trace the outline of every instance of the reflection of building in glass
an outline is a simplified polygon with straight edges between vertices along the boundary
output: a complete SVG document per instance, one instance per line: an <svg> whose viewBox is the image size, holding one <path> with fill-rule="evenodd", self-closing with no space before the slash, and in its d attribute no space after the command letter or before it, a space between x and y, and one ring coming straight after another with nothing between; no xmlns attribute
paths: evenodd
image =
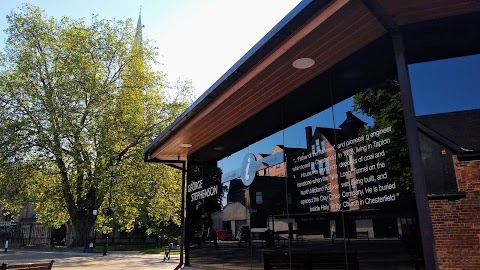
<svg viewBox="0 0 480 270"><path fill-rule="evenodd" d="M357 166L354 161L360 156L354 146L342 148L343 155L338 161L344 166L337 166L338 170L331 170L336 164L335 159L325 159L336 155L336 151L326 151L334 148L334 139L343 142L357 138L365 123L356 117L351 112L347 112L347 119L340 125L341 129L317 128L312 133L312 127L306 127L307 148L289 148L278 145L273 148L272 155L284 151L287 162L268 167L264 165L258 172L259 177L248 187L243 186L240 180L232 181L228 197L228 203L240 203L245 207L244 224L251 226L252 232L260 234L269 228L284 232L289 223L295 234L307 236L311 232L326 237L331 237L331 232L339 232L343 229L331 212L344 211L354 211L349 215L350 221L347 237L355 237L359 233L368 232L369 237L397 237L409 232L411 224L415 222L415 207L401 198L397 199L404 207L396 208L400 203L365 205L361 205L357 202L370 196L355 192L376 185L382 185L378 180L360 186L358 179L368 179L367 173L355 173ZM476 127L475 122L480 120L480 110L468 111L418 117L422 154L430 198L439 198L451 196L465 197L465 193L458 193L457 183L455 175L465 171L478 174L478 167L474 167L476 157L478 157L479 143L474 128L466 129L458 129L451 126L468 127ZM309 190L295 184L301 181L310 181L326 175L327 180L315 186L323 191L301 196L303 190ZM288 221L284 212L287 203L280 199L285 192L284 176L288 175L288 198L293 201L288 203L292 217ZM294 159L312 153L318 153L315 157L308 158L301 164L310 164L302 170L293 171ZM329 198L316 203L302 204L300 200L314 197ZM332 179L328 176L337 171L339 178ZM256 159L260 160L269 154L259 154ZM339 187L333 189L321 188L335 185ZM306 171L313 174L302 178ZM406 205L410 205L411 211L405 211ZM342 196L342 192L347 192L350 196ZM384 211L389 207L393 207L389 212ZM311 209L321 209L318 211L311 211ZM313 221L314 225L308 225Z"/></svg>
<svg viewBox="0 0 480 270"><path fill-rule="evenodd" d="M277 164L274 166L268 166L268 164L263 163L260 169L257 173L260 176L273 176L282 177L286 176L286 164L287 163L284 162ZM271 154L283 153L287 155L295 154L299 151L303 151L306 149L300 148L296 148L286 147L282 145L276 145L273 150ZM256 158L260 160L266 157L270 156L270 154L258 154Z"/></svg>
<svg viewBox="0 0 480 270"><path fill-rule="evenodd" d="M272 155L284 151L287 161L271 167L263 165L258 172L259 176L250 187L243 186L239 180L232 181L228 197L228 203L241 202L245 207L244 223L250 225L253 233L260 233L267 229L275 228L275 222L285 217L281 210L286 208L285 202L278 200L285 191L283 177L288 173L288 197L292 201L289 205L290 213L305 215L297 216L287 222L292 224L298 234L308 234L306 221L319 220L313 227L323 228L322 237L330 237L332 232L341 231L341 227L337 228L335 216L327 213L340 211L359 211L357 216L351 215L352 222L349 236L354 237L360 232L368 232L370 237L391 237L400 236L409 231L408 224L415 220L414 212L398 211L397 217L394 211L390 211L387 218L381 214L386 205L360 205L358 201L369 197L368 193L362 195L356 192L380 183L376 181L360 185L358 179L368 179L367 174L354 172L358 166L354 161L359 158L358 150L351 146L342 148L343 155L338 161L343 166L337 166L339 171L330 169L336 165L335 159L325 159L336 155L336 151L326 151L333 148L335 136L339 143L357 138L365 123L350 112L347 112L347 119L340 125L341 129L315 128L313 133L311 127L306 127L307 148L289 148L279 145L275 146ZM419 130L429 192L433 194L442 194L455 192L457 187L453 165L452 151L461 151L464 156L472 153L471 149L459 145L467 146L464 141L476 136L466 137L455 130L454 138L450 138L443 127L456 118L456 123L463 126L475 126L466 122L462 115L468 115L468 119L474 119L474 113L478 114L478 110L461 113L451 113L447 115L431 115L419 117ZM312 193L308 196L302 196L302 191L309 190L294 184L300 181L310 181L326 175L328 180L315 185L322 191ZM294 159L314 152L320 155L305 160L302 164L310 164L302 170L293 171ZM301 200L314 197L327 198L317 203L301 204ZM377 226L376 223L387 224L390 230L382 230L383 226ZM259 154L256 159L260 160L270 154ZM304 216L318 211L316 218ZM330 178L331 173L339 173L339 178ZM313 174L305 177L300 176L307 171ZM474 143L469 143L468 147L475 149ZM325 186L339 186L328 190ZM342 196L342 192L347 192L348 196ZM439 134L434 129L444 131ZM318 234L320 230L311 230ZM312 212L311 209L320 209ZM273 222L270 227L268 222ZM320 160L324 162L314 162Z"/></svg>
<svg viewBox="0 0 480 270"><path fill-rule="evenodd" d="M362 144L349 144L341 149L342 155L337 157L335 142L346 145L342 142L356 142L365 123L348 111L345 119L339 129L316 127L306 127L306 148L288 148L277 144L271 154L285 153L286 161L270 167L264 163L257 172L258 175L250 186L244 186L239 178L231 181L227 198L228 205L223 209L224 217L229 217L223 229L232 230L234 235L240 225L249 225L256 237L261 237L262 233L269 229L284 237L288 237L289 229L291 237L302 236L307 239L330 238L334 232L337 237L343 237L343 229L349 238L367 234L369 238L382 237L399 237L409 232L407 221L415 220L415 207L395 207L386 214L385 209L400 202L411 206L401 197L398 202L393 201L389 204L364 204L360 205L360 201L367 201L380 196L389 196L397 190L388 190L388 192L377 191L371 194L365 194L365 189L381 188L387 181L377 180L374 174L385 171L376 169L372 172L360 173L356 169L372 162L356 162L360 156L373 155L361 150ZM340 210L348 214L346 226L342 226ZM365 184L362 179L368 179L367 175L376 179ZM258 154L257 160L267 157L270 154ZM245 207L243 211L236 209L241 206ZM290 215L286 214L287 204Z"/></svg>
<svg viewBox="0 0 480 270"><path fill-rule="evenodd" d="M286 162L282 162L272 166L262 163L252 184L248 187L244 186L240 179L235 179L230 182L227 198L227 204L223 210L223 230L227 230L231 231L232 235L236 235L241 225L247 225L251 227L251 231L254 235L253 237L258 239L263 237L263 233L268 229L279 231L288 231L289 221L287 220L274 219L274 216L285 215L287 206L294 207L292 196L294 188L293 182L288 184L288 188L285 188ZM280 153L281 154L292 155L306 149L285 147L282 145L275 145L271 155ZM261 161L262 158L269 156L269 154L257 154L257 160Z"/></svg>

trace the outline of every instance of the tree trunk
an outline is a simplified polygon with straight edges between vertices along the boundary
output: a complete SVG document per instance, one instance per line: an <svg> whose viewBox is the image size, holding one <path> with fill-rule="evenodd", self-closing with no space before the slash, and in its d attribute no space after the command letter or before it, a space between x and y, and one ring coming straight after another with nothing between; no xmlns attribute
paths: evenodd
<svg viewBox="0 0 480 270"><path fill-rule="evenodd" d="M94 225L96 218L91 212L92 211L95 199L95 188L90 188L84 198L77 196L77 201L75 201L71 191L68 175L65 165L62 159L57 159L58 166L60 170L62 178L62 190L65 201L70 218L67 224L67 234L66 245L74 247L82 246L87 247L90 239L90 234Z"/></svg>
<svg viewBox="0 0 480 270"><path fill-rule="evenodd" d="M75 239L77 238L76 231L75 231L71 220L68 220L66 224L66 237L65 242L66 246L74 246Z"/></svg>
<svg viewBox="0 0 480 270"><path fill-rule="evenodd" d="M71 247L81 247L88 248L89 243L92 241L91 234L94 222L90 221L93 219L85 217L85 218L74 221L71 218L67 223L67 235L66 244Z"/></svg>

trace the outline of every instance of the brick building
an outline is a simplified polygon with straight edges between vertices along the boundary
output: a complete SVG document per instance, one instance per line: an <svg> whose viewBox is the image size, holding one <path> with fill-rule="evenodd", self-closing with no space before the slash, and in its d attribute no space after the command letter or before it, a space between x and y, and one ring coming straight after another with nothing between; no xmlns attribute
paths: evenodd
<svg viewBox="0 0 480 270"><path fill-rule="evenodd" d="M438 260L440 269L477 269L480 264L480 133L480 110L463 111L421 116L417 118L419 125L423 164L426 172L426 176L432 220Z"/></svg>

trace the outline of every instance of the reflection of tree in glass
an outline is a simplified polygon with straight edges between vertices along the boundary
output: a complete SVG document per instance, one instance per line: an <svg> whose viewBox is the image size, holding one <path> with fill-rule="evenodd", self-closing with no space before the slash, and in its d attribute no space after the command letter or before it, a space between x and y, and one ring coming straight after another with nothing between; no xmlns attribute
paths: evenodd
<svg viewBox="0 0 480 270"><path fill-rule="evenodd" d="M397 188L406 191L413 191L413 186L406 135L403 116L403 110L397 78L387 79L386 80L380 84L355 95L353 109L357 112L362 113L374 119L374 125L363 129L360 133L365 134L384 128L391 127L392 129L389 133L377 138L389 138L391 143L381 146L375 150L385 150L385 157L379 159L387 164L388 178L397 182Z"/></svg>

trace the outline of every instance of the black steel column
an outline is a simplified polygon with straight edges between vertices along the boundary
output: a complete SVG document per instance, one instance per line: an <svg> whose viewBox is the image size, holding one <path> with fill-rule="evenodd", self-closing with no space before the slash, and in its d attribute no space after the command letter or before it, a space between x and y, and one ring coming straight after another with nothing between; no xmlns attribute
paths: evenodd
<svg viewBox="0 0 480 270"><path fill-rule="evenodd" d="M185 260L184 262L185 266L190 266L189 257L190 259L190 251L189 247L191 240L191 236L190 232L191 230L189 224L190 219L189 214L191 211L190 203L188 203L186 196L185 198L185 202L186 204L184 208L185 210L184 225L185 224L182 231L184 238L184 252ZM189 168L184 168L183 173L187 172L187 176L188 176L190 171ZM188 182L185 176L184 177L184 183L187 184ZM187 162L185 162L184 166L186 167L187 166Z"/></svg>
<svg viewBox="0 0 480 270"><path fill-rule="evenodd" d="M414 183L415 196L416 200L419 222L426 269L429 270L434 270L438 269L436 257L435 246L430 211L427 194L424 171L421 157L420 146L418 135L418 130L413 101L407 63L406 59L404 41L400 29L393 19L376 0L361 0L364 4L388 32L392 38L400 90L402 103L410 159Z"/></svg>
<svg viewBox="0 0 480 270"><path fill-rule="evenodd" d="M409 152L413 176L416 201L418 212L420 229L426 268L428 270L434 270L438 269L435 250L435 246L429 205L428 200L424 173L420 149L420 145L418 135L418 130L413 101L407 63L405 57L405 50L402 34L398 31L391 35L393 41L397 71L401 95Z"/></svg>
<svg viewBox="0 0 480 270"><path fill-rule="evenodd" d="M181 226L181 231L180 250L180 262L179 266L183 266L183 261L185 246L185 185L186 187L185 182L186 181L185 176L185 171L187 166L187 162L186 159L184 163L183 161L182 172L182 200L181 205L182 211L180 214L180 218L182 223Z"/></svg>
<svg viewBox="0 0 480 270"><path fill-rule="evenodd" d="M181 222L180 231L181 229L180 250L180 260L179 264L175 268L175 270L180 269L184 266L184 262L188 267L188 246L185 247L185 232L187 224L186 225L185 219L186 203L185 205L186 193L186 177L187 161L180 160L180 156L177 160L164 160L150 161L169 165L174 168L182 170L182 182L181 205L181 211L180 216ZM181 164L181 167L177 165L177 164ZM184 256L186 258L184 261Z"/></svg>

